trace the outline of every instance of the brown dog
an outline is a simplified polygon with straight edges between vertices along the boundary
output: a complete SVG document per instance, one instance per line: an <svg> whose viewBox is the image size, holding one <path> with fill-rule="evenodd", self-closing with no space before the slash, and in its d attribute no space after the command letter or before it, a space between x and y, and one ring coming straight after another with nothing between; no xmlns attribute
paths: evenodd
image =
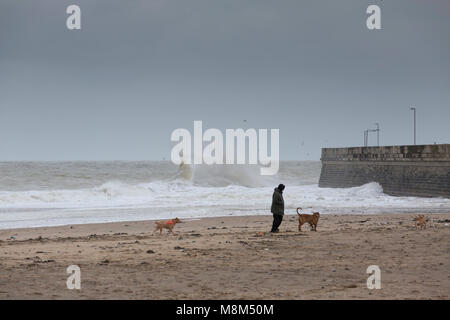
<svg viewBox="0 0 450 320"><path fill-rule="evenodd" d="M426 224L428 220L423 214L422 215L418 215L414 220L416 221L415 225L416 231L418 227L419 226L421 230L426 228Z"/></svg>
<svg viewBox="0 0 450 320"><path fill-rule="evenodd" d="M158 229L160 232L160 236L162 233L163 229L168 229L169 231L169 233L173 233L173 228L174 228L176 223L180 223L181 222L179 218L175 218L167 221L155 221L156 227L154 231L155 233Z"/></svg>
<svg viewBox="0 0 450 320"><path fill-rule="evenodd" d="M319 212L315 212L311 215L312 214L301 214L300 215L299 210L303 210L300 207L296 209L297 213L299 216L299 225L298 229L301 233L301 228L303 224L307 223L311 226L312 230L312 231L316 231L317 226L320 215L320 213Z"/></svg>

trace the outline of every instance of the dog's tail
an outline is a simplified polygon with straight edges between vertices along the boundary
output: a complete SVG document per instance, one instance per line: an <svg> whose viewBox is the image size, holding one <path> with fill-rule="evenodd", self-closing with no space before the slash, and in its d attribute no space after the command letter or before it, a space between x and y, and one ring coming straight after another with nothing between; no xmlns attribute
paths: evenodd
<svg viewBox="0 0 450 320"><path fill-rule="evenodd" d="M299 210L302 210L301 206L300 208L299 206L296 210L297 214L300 215Z"/></svg>

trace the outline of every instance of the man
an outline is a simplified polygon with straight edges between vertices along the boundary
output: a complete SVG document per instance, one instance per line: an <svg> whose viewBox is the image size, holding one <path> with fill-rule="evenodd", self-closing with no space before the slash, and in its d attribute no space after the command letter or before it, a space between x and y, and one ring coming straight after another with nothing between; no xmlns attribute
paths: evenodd
<svg viewBox="0 0 450 320"><path fill-rule="evenodd" d="M280 183L278 187L274 189L274 191L272 199L271 211L273 215L273 223L271 231L272 232L274 233L279 232L278 228L280 225L283 219L284 211L284 201L282 193L285 188L286 187L282 184L281 185Z"/></svg>

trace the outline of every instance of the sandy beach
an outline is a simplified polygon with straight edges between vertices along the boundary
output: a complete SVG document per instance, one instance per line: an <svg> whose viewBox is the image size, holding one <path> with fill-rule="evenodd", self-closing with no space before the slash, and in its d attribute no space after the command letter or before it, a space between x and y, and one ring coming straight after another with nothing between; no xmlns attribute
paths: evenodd
<svg viewBox="0 0 450 320"><path fill-rule="evenodd" d="M450 299L450 276L449 272L450 254L450 214L429 214L430 222L426 230L414 230L413 214L380 214L376 215L321 215L317 232L312 232L305 224L301 233L297 229L297 216L286 215L278 234L268 234L272 216L220 217L185 221L176 226L174 235L154 233L154 221L110 223L20 229L0 230L0 299ZM78 265L81 270L81 290L69 290L66 286L67 275L66 268L70 265ZM366 270L369 265L378 265L381 270L381 290L369 290L366 285L367 277ZM266 232L261 237L258 232Z"/></svg>

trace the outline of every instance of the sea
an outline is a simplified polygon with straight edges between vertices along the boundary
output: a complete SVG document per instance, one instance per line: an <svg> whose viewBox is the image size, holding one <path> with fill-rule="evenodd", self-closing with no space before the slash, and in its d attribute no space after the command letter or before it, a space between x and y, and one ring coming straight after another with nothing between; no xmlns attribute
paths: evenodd
<svg viewBox="0 0 450 320"><path fill-rule="evenodd" d="M269 215L273 189L280 183L284 184L285 213L294 215L296 207L302 207L305 213L318 211L322 214L432 213L450 212L450 199L439 198L395 197L384 194L381 186L375 182L352 188L318 188L321 166L320 161L282 161L277 176L261 176L258 165L176 165L168 161L76 161L72 162L0 162L0 229L68 225L77 224L164 219L178 217L182 219L194 219L207 217L258 215Z"/></svg>

